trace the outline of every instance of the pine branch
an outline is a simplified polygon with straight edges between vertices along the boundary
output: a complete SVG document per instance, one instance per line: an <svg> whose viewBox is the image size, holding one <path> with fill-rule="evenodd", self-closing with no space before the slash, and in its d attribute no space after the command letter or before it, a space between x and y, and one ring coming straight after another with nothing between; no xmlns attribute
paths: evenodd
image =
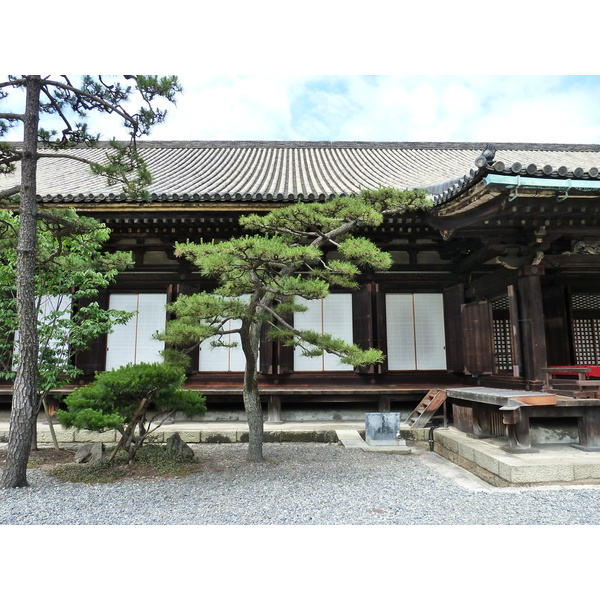
<svg viewBox="0 0 600 600"><path fill-rule="evenodd" d="M24 114L14 113L0 113L0 119L11 120L18 120L23 121L25 116Z"/></svg>
<svg viewBox="0 0 600 600"><path fill-rule="evenodd" d="M19 193L21 189L21 188L22 187L19 185L0 191L0 199L2 199L7 198Z"/></svg>

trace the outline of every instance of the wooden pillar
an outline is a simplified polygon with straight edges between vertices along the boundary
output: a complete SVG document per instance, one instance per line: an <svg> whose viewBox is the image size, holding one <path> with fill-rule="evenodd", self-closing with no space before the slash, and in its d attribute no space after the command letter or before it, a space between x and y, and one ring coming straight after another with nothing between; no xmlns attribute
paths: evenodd
<svg viewBox="0 0 600 600"><path fill-rule="evenodd" d="M545 282L543 287L544 301L546 309L547 335L547 360L549 365L567 365L572 364L572 354L571 349L572 341L571 326L564 283L555 282Z"/></svg>
<svg viewBox="0 0 600 600"><path fill-rule="evenodd" d="M478 438L484 438L493 436L490 415L490 408L486 405L474 402L472 414L473 419L472 428L472 436Z"/></svg>
<svg viewBox="0 0 600 600"><path fill-rule="evenodd" d="M463 339L464 355L464 368L473 376L487 375L494 373L494 357L493 322L491 304L485 300L462 305L462 320L464 331Z"/></svg>
<svg viewBox="0 0 600 600"><path fill-rule="evenodd" d="M511 335L511 345L513 369L513 377L520 377L523 371L522 360L522 352L521 333L519 325L519 319L518 296L514 284L507 286L507 294L509 306L509 312Z"/></svg>
<svg viewBox="0 0 600 600"><path fill-rule="evenodd" d="M268 401L268 414L267 418L268 422L273 422L282 423L281 402L280 396L270 395Z"/></svg>
<svg viewBox="0 0 600 600"><path fill-rule="evenodd" d="M360 348L367 349L376 347L375 342L373 312L373 304L374 284L368 283L352 293L352 309L353 329L354 343ZM369 365L365 367L355 368L356 371L362 373L375 373L375 365Z"/></svg>
<svg viewBox="0 0 600 600"><path fill-rule="evenodd" d="M390 399L386 396L380 396L379 401L377 407L378 412L390 412L391 408L392 408Z"/></svg>
<svg viewBox="0 0 600 600"><path fill-rule="evenodd" d="M585 407L582 416L578 418L579 444L573 444L574 447L584 451L600 451L600 407Z"/></svg>
<svg viewBox="0 0 600 600"><path fill-rule="evenodd" d="M532 389L541 389L545 375L543 370L547 365L545 326L540 276L544 274L544 269L540 266L528 266L521 269L518 283L520 306L520 325L523 347L523 365L524 375Z"/></svg>
<svg viewBox="0 0 600 600"><path fill-rule="evenodd" d="M105 365L107 341L107 335L103 334L90 342L89 348L76 354L73 360L75 366L83 371L83 375L91 376L96 372L104 370ZM78 303L80 307L85 307L93 301L97 302L101 308L105 310L109 308L109 294L106 289L102 289L94 299L80 299ZM77 379L76 382L83 383L84 379Z"/></svg>
<svg viewBox="0 0 600 600"><path fill-rule="evenodd" d="M524 452L539 452L531 447L530 430L530 423L529 416L525 410L519 409L507 410L503 415L503 421L507 427L508 445L504 450L515 453Z"/></svg>
<svg viewBox="0 0 600 600"><path fill-rule="evenodd" d="M391 400L389 396L380 396L378 402L378 412L390 412L391 408Z"/></svg>

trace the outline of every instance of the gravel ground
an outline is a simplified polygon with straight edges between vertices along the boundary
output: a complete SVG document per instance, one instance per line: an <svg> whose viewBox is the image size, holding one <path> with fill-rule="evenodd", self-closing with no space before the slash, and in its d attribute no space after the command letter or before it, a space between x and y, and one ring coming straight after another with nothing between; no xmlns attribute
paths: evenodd
<svg viewBox="0 0 600 600"><path fill-rule="evenodd" d="M489 525L561 525L600 524L600 487L528 488L493 488L431 453L419 451L407 456L348 449L336 444L265 444L265 462L258 465L245 462L246 444L199 445L194 448L207 467L201 472L185 478L130 481L111 484L64 484L50 477L41 468L29 471L29 488L0 490L0 524L63 525L270 525Z"/></svg>

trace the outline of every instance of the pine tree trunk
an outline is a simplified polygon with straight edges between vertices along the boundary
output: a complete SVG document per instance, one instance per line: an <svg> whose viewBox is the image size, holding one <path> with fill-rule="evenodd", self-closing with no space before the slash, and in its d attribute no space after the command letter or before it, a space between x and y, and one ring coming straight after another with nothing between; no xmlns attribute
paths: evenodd
<svg viewBox="0 0 600 600"><path fill-rule="evenodd" d="M23 149L20 210L20 220L17 253L17 308L19 335L19 353L17 369L14 386L6 462L0 483L2 488L23 487L28 485L26 471L38 414L37 390L38 374L38 343L34 277L35 272L37 211L36 202L37 137L39 117L39 103L41 80L39 76L28 76L26 104L24 123L24 142Z"/></svg>
<svg viewBox="0 0 600 600"><path fill-rule="evenodd" d="M263 462L263 448L264 426L263 415L258 385L258 363L260 336L260 323L253 323L248 326L242 326L241 341L246 360L244 379L243 398L249 429L248 462Z"/></svg>

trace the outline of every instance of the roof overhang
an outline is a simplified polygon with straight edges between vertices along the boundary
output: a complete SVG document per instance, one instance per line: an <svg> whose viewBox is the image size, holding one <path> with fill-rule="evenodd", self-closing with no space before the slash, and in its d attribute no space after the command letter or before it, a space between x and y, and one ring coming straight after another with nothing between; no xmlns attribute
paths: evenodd
<svg viewBox="0 0 600 600"><path fill-rule="evenodd" d="M559 204L567 200L598 200L600 196L600 181L586 179L529 177L517 175L488 174L475 184L449 201L436 207L428 219L428 224L440 231L445 238L449 232L481 222L504 213L509 205L517 199Z"/></svg>
<svg viewBox="0 0 600 600"><path fill-rule="evenodd" d="M594 180L558 179L523 177L519 175L511 176L505 175L489 174L483 180L483 186L488 187L513 190L515 194L507 200L511 201L515 199L519 196L520 191L529 190L545 190L563 192L565 193L563 200L566 199L571 191L596 192L600 190L600 181Z"/></svg>

